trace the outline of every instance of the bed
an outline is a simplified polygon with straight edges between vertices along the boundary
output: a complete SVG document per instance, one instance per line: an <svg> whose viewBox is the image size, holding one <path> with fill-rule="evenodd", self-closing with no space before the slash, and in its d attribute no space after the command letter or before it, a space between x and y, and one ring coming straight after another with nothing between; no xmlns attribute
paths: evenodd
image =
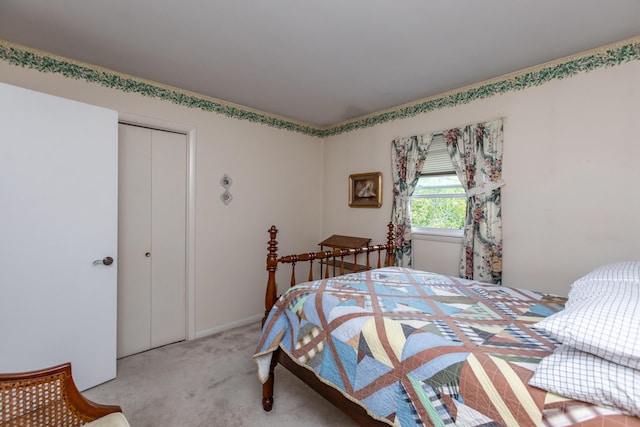
<svg viewBox="0 0 640 427"><path fill-rule="evenodd" d="M280 363L361 425L381 425L420 426L424 425L497 426L577 425L588 426L640 426L640 340L637 336L640 308L640 263L623 264L583 279L582 287L574 285L568 299L518 288L494 285L412 269L393 266L393 232L390 224L387 243L358 249L342 249L278 257L275 226L270 229L267 260L268 277L262 333L254 357L263 386L263 408L268 411L273 407L274 369ZM575 329L598 330L607 336L617 335L620 329L627 331L619 340L625 351L610 348L600 351L593 341L580 348L571 332ZM612 322L613 328L603 327L596 305L619 304L624 301L630 306ZM280 264L292 265L291 288L278 298L275 273ZM366 257L366 271L344 272L344 259L352 256ZM304 283L296 284L295 264L309 264ZM339 276L329 278L329 271L315 265L319 262L341 266ZM623 294L603 304L601 289L608 289L614 296L622 286ZM635 322L635 326L620 328L621 322Z"/></svg>

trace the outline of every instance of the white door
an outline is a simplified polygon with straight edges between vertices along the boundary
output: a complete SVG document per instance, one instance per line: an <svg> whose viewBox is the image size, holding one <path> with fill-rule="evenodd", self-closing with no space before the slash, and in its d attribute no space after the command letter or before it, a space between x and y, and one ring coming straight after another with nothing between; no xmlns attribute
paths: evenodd
<svg viewBox="0 0 640 427"><path fill-rule="evenodd" d="M125 124L119 124L119 259L118 282L118 358L186 339L186 245L187 143L186 135Z"/></svg>
<svg viewBox="0 0 640 427"><path fill-rule="evenodd" d="M77 386L83 390L114 378L116 374L116 291L117 264L105 265L100 260L110 257L117 260L117 112L4 84L0 84L0 278L0 372L16 372L39 369L70 361Z"/></svg>

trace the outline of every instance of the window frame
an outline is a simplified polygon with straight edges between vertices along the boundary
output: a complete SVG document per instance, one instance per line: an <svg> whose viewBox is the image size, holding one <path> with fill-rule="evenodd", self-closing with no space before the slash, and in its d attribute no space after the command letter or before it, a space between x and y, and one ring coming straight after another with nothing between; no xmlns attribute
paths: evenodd
<svg viewBox="0 0 640 427"><path fill-rule="evenodd" d="M451 237L463 237L463 229L452 229L438 228L414 226L412 224L412 233L432 236ZM465 199L465 203L467 198L466 193L461 193L430 194L412 195L410 198L411 201L418 199L435 199L458 198ZM433 174L421 174L420 178L427 176L453 176L457 177L454 171L452 173L432 175ZM449 188L452 186L440 186L440 188ZM459 188L463 188L461 182ZM437 185L431 188L438 188ZM410 208L411 210L411 203Z"/></svg>
<svg viewBox="0 0 640 427"><path fill-rule="evenodd" d="M427 157L420 174L420 178L431 176L454 176L458 178L452 162L442 133L438 132L432 135L432 140ZM424 227L412 226L412 233L417 235L442 237L447 238L462 238L463 234L463 229L451 229ZM458 182L463 191L462 193L429 194L415 195L415 190L410 199L409 209L411 209L412 201L417 199L432 198L442 199L451 198L464 198L466 203L467 198L459 178ZM443 185L441 188L452 187ZM411 217L413 221L413 213L410 212ZM439 188L435 186L431 188Z"/></svg>

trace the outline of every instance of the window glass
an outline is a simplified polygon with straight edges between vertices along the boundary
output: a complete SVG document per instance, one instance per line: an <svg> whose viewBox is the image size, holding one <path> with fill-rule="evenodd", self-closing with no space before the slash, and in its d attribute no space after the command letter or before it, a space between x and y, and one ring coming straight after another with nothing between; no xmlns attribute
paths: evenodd
<svg viewBox="0 0 640 427"><path fill-rule="evenodd" d="M457 234L461 233L464 226L466 210L466 195L461 183L457 176L442 133L435 133L433 137L425 160L417 186L411 198L411 206L412 227L415 231L424 233L435 232L439 234L443 232Z"/></svg>
<svg viewBox="0 0 640 427"><path fill-rule="evenodd" d="M411 199L411 205L412 227L427 230L429 229L446 230L462 230L464 225L466 210L466 195L458 178L455 174L450 174L434 176L421 176Z"/></svg>

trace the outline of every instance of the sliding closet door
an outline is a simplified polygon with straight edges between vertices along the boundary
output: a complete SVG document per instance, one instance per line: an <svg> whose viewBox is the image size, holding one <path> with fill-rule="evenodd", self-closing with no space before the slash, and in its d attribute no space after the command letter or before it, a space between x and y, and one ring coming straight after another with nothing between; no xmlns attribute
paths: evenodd
<svg viewBox="0 0 640 427"><path fill-rule="evenodd" d="M184 340L186 336L186 194L187 144L185 135L122 124L119 127L119 240L120 267L118 277L118 358L174 342Z"/></svg>
<svg viewBox="0 0 640 427"><path fill-rule="evenodd" d="M151 309L151 258L145 255L150 251L151 229L151 133L148 129L131 126L119 125L119 188L118 233L119 264L118 275L118 337L117 353L120 357L150 349Z"/></svg>
<svg viewBox="0 0 640 427"><path fill-rule="evenodd" d="M152 152L151 227L152 233L151 258L151 348L186 339L186 200L187 142L186 135L154 130L152 134Z"/></svg>

